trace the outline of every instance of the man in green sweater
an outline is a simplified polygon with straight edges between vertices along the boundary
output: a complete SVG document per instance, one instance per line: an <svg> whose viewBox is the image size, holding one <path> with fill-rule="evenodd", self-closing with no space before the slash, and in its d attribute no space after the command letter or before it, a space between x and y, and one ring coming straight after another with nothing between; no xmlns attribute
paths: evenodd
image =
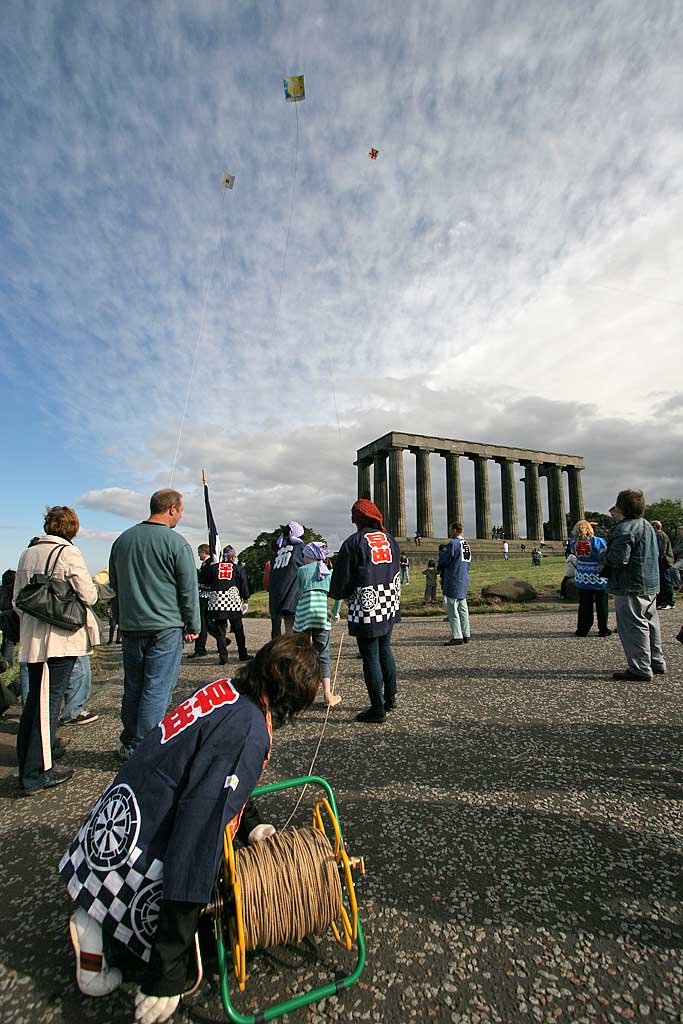
<svg viewBox="0 0 683 1024"><path fill-rule="evenodd" d="M150 498L150 518L124 532L112 545L109 564L110 584L117 594L124 669L124 689L121 712L123 728L118 749L119 757L127 759L146 735L154 729L165 715L179 674L183 643L195 640L201 630L197 578L193 554L188 542L174 531L183 514L182 494L170 488L155 492Z"/></svg>

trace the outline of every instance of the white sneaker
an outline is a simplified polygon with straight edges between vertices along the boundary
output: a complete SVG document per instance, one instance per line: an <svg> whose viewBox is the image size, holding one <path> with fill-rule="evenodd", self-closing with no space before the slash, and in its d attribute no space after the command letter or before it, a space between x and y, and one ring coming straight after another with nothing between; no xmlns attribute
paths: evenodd
<svg viewBox="0 0 683 1024"><path fill-rule="evenodd" d="M79 990L84 994L94 997L106 996L119 987L122 980L122 973L116 968L108 968L103 952L101 926L80 907L71 914L69 925L71 940L76 956L76 979Z"/></svg>

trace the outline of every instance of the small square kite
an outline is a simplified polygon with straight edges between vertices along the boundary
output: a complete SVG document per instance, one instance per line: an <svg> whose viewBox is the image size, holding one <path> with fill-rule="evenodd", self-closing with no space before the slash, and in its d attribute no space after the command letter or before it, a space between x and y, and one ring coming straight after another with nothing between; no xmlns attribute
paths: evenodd
<svg viewBox="0 0 683 1024"><path fill-rule="evenodd" d="M304 75L290 76L283 79L285 99L290 102L299 102L305 100L305 94Z"/></svg>
<svg viewBox="0 0 683 1024"><path fill-rule="evenodd" d="M232 190L234 186L235 180L235 175L224 173L221 177L221 184L226 188Z"/></svg>
<svg viewBox="0 0 683 1024"><path fill-rule="evenodd" d="M375 160L377 159L378 155L378 150L374 148L371 148L368 155L369 155L370 159Z"/></svg>

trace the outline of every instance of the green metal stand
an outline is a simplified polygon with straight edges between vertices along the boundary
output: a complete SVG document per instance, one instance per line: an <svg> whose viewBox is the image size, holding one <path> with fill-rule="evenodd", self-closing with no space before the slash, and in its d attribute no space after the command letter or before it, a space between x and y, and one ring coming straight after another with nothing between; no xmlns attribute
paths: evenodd
<svg viewBox="0 0 683 1024"><path fill-rule="evenodd" d="M364 967L366 958L366 948L358 912L356 916L358 952L357 962L353 972L345 977L279 1003L274 1004L254 1014L245 1015L238 1012L233 1005L229 987L229 978L232 973L232 959L224 944L222 927L216 927L216 936L221 996L224 1011L228 1019L235 1024L261 1024L338 993L355 984L359 979ZM302 786L313 785L323 788L325 792L341 830L335 799L331 787L325 779L315 776L307 776L255 788L252 795L256 797Z"/></svg>

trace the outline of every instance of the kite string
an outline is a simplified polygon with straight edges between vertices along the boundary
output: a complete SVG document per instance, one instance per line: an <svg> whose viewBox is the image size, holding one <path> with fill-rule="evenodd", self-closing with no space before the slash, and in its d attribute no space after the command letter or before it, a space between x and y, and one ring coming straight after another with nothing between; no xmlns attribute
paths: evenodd
<svg viewBox="0 0 683 1024"><path fill-rule="evenodd" d="M332 704L330 700L327 706L324 720L319 739L307 773L310 777L313 771L325 732ZM331 684L330 691L330 697L334 695L343 642L343 631L340 635L339 646L336 660L334 673ZM281 832L285 831L291 822L302 801L308 787L307 783L303 788L299 797L293 809L284 825L280 830Z"/></svg>
<svg viewBox="0 0 683 1024"><path fill-rule="evenodd" d="M170 475L169 487L172 487L187 413L192 386L205 325L209 293L213 284L218 260L214 259L210 275L205 278L201 318L196 340L191 368L179 430L175 452ZM222 243L223 227L223 211L225 199L225 189L221 202L221 215L219 219L219 239Z"/></svg>
<svg viewBox="0 0 683 1024"><path fill-rule="evenodd" d="M282 265L277 309L275 321L276 328L279 321L287 259L290 235L293 217L298 169L299 147L299 128L298 103L294 102L294 106L296 117L296 142L294 168L292 186L290 200L290 207Z"/></svg>

